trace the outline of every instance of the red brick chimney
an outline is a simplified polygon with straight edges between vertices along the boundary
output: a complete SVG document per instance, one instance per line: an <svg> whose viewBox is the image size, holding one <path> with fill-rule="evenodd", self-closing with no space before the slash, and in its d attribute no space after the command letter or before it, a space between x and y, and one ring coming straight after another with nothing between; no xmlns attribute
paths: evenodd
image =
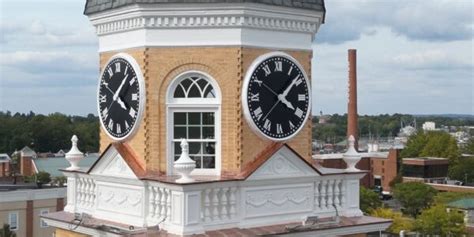
<svg viewBox="0 0 474 237"><path fill-rule="evenodd" d="M349 72L348 70L349 78L348 112L347 129L347 137L349 138L350 135L354 136L355 140L355 147L358 151L358 124L357 101L357 74L356 49L348 49Z"/></svg>

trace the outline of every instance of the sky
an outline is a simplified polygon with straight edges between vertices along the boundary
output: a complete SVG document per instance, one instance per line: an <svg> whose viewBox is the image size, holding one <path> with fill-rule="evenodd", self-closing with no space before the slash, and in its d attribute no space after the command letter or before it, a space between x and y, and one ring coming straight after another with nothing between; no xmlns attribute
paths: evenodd
<svg viewBox="0 0 474 237"><path fill-rule="evenodd" d="M326 20L317 33L313 45L312 91L313 95L312 113L316 115L321 111L326 114L345 113L347 108L347 49L357 48L358 94L358 114L390 114L397 113L420 114L474 114L474 3L470 0L351 0L326 0ZM0 111L29 112L47 114L57 112L73 115L97 114L96 99L97 83L99 75L98 41L93 28L83 12L85 0L0 0Z"/></svg>

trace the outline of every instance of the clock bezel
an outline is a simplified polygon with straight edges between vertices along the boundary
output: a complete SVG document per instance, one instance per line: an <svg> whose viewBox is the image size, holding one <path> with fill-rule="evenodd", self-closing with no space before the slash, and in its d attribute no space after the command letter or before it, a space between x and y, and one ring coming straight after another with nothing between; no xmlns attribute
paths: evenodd
<svg viewBox="0 0 474 237"><path fill-rule="evenodd" d="M271 52L261 55L254 60L247 70L246 74L244 78L241 96L241 101L243 108L243 112L245 119L249 125L252 131L256 134L261 138L266 139L277 142L285 142L290 140L296 136L305 126L308 119L311 113L311 102L312 98L311 91L311 85L309 81L308 77L304 69L300 63L295 58L288 54L284 52L278 51L274 51L276 52ZM273 57L283 57L293 62L300 70L308 87L308 107L307 112L305 116L303 124L291 135L283 138L276 138L269 136L260 130L257 125L253 120L251 116L247 96L249 85L252 75L259 65L266 60Z"/></svg>
<svg viewBox="0 0 474 237"><path fill-rule="evenodd" d="M144 110L146 98L146 94L145 85L143 74L139 65L135 59L130 55L126 53L117 53L109 58L100 73L98 83L96 96L97 100L97 109L100 123L102 128L108 136L115 142L124 142L130 140L137 132L141 124L143 117ZM111 134L106 128L104 122L101 117L101 113L99 100L99 96L101 84L101 80L105 72L105 70L110 63L117 58L123 59L129 63L135 72L137 78L139 89L139 95L140 93L139 101L139 107L135 123L130 130L128 134L122 137L118 138Z"/></svg>

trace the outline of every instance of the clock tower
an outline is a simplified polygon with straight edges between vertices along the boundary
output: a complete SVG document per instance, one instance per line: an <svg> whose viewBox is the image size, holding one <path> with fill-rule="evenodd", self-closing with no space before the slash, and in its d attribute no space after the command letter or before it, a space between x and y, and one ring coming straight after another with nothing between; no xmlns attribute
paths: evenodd
<svg viewBox="0 0 474 237"><path fill-rule="evenodd" d="M190 143L190 155L197 165L194 174L215 175L236 175L242 172L260 155L277 143L285 143L307 161L311 161L311 74L312 44L315 33L324 20L325 8L322 0L314 1L142 1L135 0L119 1L92 1L87 1L85 13L98 31L101 75L98 81L98 105L101 122L100 148L103 152L111 143L126 143L132 148L148 171L169 174L173 173L173 163L180 153L179 140L185 137ZM125 68L132 70L134 74L126 77ZM138 82L129 90L131 85L131 80ZM124 78L128 81L123 84L119 82Z"/></svg>
<svg viewBox="0 0 474 237"><path fill-rule="evenodd" d="M341 236L385 230L390 224L389 220L363 216L359 206L359 181L366 173L353 167L361 157L353 148L344 156L350 165L348 169L327 169L311 163L311 67L313 38L324 20L325 9L323 0L119 0L87 0L84 11L96 29L99 41L100 71L97 82L97 105L101 126L101 157L89 169L81 169L74 165L63 171L68 180L67 190L68 196L64 211L42 216L48 225L57 227L56 236L156 236L204 234L211 236L291 235L301 231L310 236ZM305 219L303 226L291 226Z"/></svg>

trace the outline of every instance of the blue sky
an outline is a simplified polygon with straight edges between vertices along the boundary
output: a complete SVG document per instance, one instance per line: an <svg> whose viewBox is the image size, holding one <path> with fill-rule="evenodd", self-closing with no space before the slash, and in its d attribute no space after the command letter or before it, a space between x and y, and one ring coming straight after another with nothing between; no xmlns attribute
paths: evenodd
<svg viewBox="0 0 474 237"><path fill-rule="evenodd" d="M360 114L400 113L431 114L451 113L474 114L474 44L473 40L474 24L474 3L469 0L434 0L430 1L416 0L379 1L359 0L350 1L326 0L327 16L325 24L321 26L313 46L313 114L326 113L345 113L347 105L347 49L355 47L358 51L358 86ZM0 5L0 107L2 111L47 113L58 112L67 114L84 115L97 112L95 99L98 68L97 38L87 18L83 14L84 0L1 0Z"/></svg>

